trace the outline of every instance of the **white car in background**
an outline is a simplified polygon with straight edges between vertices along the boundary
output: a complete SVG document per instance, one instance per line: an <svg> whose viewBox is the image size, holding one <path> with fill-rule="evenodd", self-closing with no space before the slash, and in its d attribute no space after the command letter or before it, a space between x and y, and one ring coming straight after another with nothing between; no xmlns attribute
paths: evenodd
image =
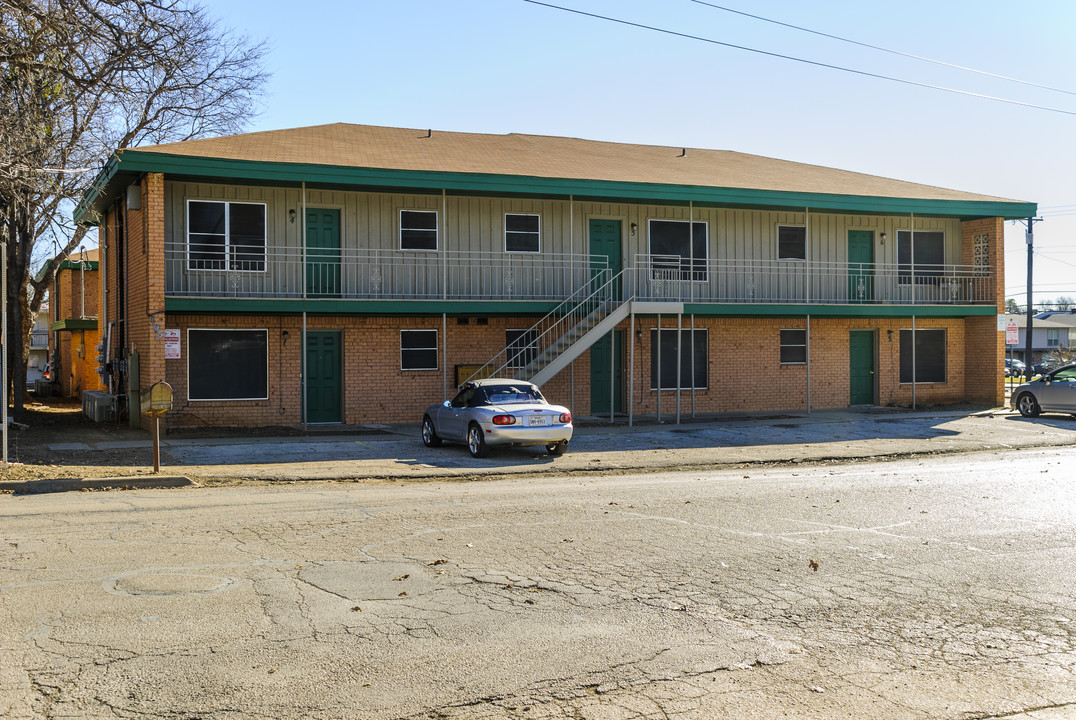
<svg viewBox="0 0 1076 720"><path fill-rule="evenodd" d="M549 404L536 386L529 382L510 379L484 379L466 382L453 399L430 407L425 411L422 422L422 440L427 447L439 447L443 441L465 443L472 456L478 458L487 456L490 446L544 446L551 455L557 456L564 453L573 434L572 415L566 407Z"/></svg>

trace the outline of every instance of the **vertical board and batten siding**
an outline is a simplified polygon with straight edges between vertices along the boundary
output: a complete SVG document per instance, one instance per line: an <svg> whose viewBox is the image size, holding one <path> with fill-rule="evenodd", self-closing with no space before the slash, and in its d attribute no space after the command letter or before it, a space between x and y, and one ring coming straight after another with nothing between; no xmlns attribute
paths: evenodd
<svg viewBox="0 0 1076 720"><path fill-rule="evenodd" d="M485 298L522 296L567 297L588 274L582 269L562 275L541 271L545 258L589 254L588 226L591 219L618 219L622 225L622 263L629 268L637 256L649 254L649 219L692 220L706 222L708 272L704 281L691 283L696 297L725 301L781 301L839 295L841 290L808 272L803 261L777 261L777 226L808 224L808 259L813 262L846 263L848 230L873 231L875 264L897 263L897 232L912 228L912 217L853 215L619 203L518 198L501 198L307 189L306 208L332 208L340 210L343 297L432 297ZM166 181L165 233L168 290L188 295L228 296L238 281L254 296L298 296L303 284L301 239L302 189ZM189 271L186 262L186 201L190 199L266 203L268 259L265 272ZM401 209L438 211L438 251L400 251L399 216ZM504 253L504 221L506 212L540 215L540 253ZM958 219L914 218L914 229L945 232L945 260L952 265L961 263L961 224ZM446 271L443 249L455 255ZM296 222L288 222L288 211L295 209Z"/></svg>

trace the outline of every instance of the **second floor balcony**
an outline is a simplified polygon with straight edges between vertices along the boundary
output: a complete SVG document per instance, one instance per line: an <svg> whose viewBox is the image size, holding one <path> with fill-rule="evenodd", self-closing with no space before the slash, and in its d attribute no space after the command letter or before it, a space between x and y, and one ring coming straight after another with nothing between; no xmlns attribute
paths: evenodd
<svg viewBox="0 0 1076 720"><path fill-rule="evenodd" d="M231 248L228 256L200 254L179 243L166 251L166 296L181 298L400 300L563 301L585 286L596 274L612 274L607 257L581 254L478 252L428 252L343 249L321 250L275 249L244 252L242 248ZM636 255L623 272L619 286L624 299L721 304L772 304L991 305L997 303L993 276L980 266L956 265L849 263L811 261L703 260L663 255Z"/></svg>

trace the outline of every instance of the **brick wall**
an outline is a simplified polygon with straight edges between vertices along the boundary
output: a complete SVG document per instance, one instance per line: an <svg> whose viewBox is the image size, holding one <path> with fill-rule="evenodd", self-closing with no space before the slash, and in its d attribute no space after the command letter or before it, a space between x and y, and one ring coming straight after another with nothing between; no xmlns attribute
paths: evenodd
<svg viewBox="0 0 1076 720"><path fill-rule="evenodd" d="M965 373L968 380L968 401L978 403L1000 406L1005 403L1004 390L1005 379L1003 369L1005 350L1004 333L997 330L996 316L967 318L965 329L966 358ZM962 223L963 263L973 264L975 236L986 236L990 269L993 275L997 314L1003 313L1005 305L1004 256L1004 221L1000 218L988 218Z"/></svg>
<svg viewBox="0 0 1076 720"><path fill-rule="evenodd" d="M141 181L141 209L126 211L126 284L128 320L127 327L128 350L139 355L139 391L166 378L162 332L166 328L164 281L164 200L163 174L149 173ZM137 411L139 399L136 395L130 398L131 412ZM142 418L141 426L148 429L150 420Z"/></svg>
<svg viewBox="0 0 1076 720"><path fill-rule="evenodd" d="M99 330L67 330L54 334L58 339L57 353L59 360L58 372L54 372L54 376L60 387L61 396L80 398L83 391L105 389L96 372L96 346L99 342ZM98 317L99 298L99 271L64 268L58 271L50 298L50 312L52 319L60 320Z"/></svg>
<svg viewBox="0 0 1076 720"><path fill-rule="evenodd" d="M293 426L302 422L300 390L302 319L295 316L209 316L171 315L169 325L181 331L181 359L165 361L165 379L172 385L176 402L166 421L170 427L215 426ZM453 317L447 321L448 373L443 359L446 338L440 317L405 318L308 317L308 331L341 331L343 354L343 422L348 424L417 422L426 407L454 395L456 365L479 365L503 348L506 330L529 327L531 318L490 318L480 326L473 317L463 326ZM699 318L694 327L708 331L709 387L694 393L695 413L798 410L808 408L808 367L779 364L779 330L808 327L805 318ZM912 328L911 319L812 319L810 325L810 408L815 409L849 406L849 331L870 330L876 333L878 404L910 407L913 401L912 385L899 383L899 331ZM268 401L187 401L187 330L191 328L233 328L268 330ZM916 385L914 401L920 406L970 401L974 391L966 384L967 337L975 332L971 322L960 319L916 319L917 329L939 328L947 330L946 383ZM589 351L542 388L549 400L569 406L576 416L590 416ZM657 413L657 392L651 389L650 362L651 329L656 327L655 317L638 317L635 326L640 338L625 336L635 346L634 411L638 416ZM431 329L438 332L438 369L431 371L400 370L400 330ZM662 395L662 415L670 416L676 412L676 392L666 390ZM681 414L691 413L691 391L681 392ZM675 328L675 318L663 318L663 328ZM690 328L690 318L684 317L684 328Z"/></svg>

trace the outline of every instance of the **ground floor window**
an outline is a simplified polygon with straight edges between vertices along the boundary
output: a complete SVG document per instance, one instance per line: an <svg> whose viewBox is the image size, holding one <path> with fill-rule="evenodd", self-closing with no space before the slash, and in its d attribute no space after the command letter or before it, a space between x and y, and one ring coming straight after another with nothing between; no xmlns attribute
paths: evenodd
<svg viewBox="0 0 1076 720"><path fill-rule="evenodd" d="M527 366L538 356L538 331L534 329L516 330L506 330L505 339L507 351L507 369L521 369Z"/></svg>
<svg viewBox="0 0 1076 720"><path fill-rule="evenodd" d="M942 329L926 329L924 330L900 330L900 383L946 383L946 331Z"/></svg>
<svg viewBox="0 0 1076 720"><path fill-rule="evenodd" d="M438 369L437 356L437 330L401 330L401 370L434 370Z"/></svg>
<svg viewBox="0 0 1076 720"><path fill-rule="evenodd" d="M679 331L679 343L677 328L661 329L659 340L657 328L651 330L651 390L657 390L660 373L660 389L665 390L677 390L677 377L679 368L680 389L706 389L708 385L708 352L707 329L685 329Z"/></svg>
<svg viewBox="0 0 1076 720"><path fill-rule="evenodd" d="M190 400L268 400L268 331L263 329L246 330L232 329L188 329L188 396Z"/></svg>
<svg viewBox="0 0 1076 720"><path fill-rule="evenodd" d="M807 331L803 329L781 329L780 334L780 364L805 364L807 360Z"/></svg>

